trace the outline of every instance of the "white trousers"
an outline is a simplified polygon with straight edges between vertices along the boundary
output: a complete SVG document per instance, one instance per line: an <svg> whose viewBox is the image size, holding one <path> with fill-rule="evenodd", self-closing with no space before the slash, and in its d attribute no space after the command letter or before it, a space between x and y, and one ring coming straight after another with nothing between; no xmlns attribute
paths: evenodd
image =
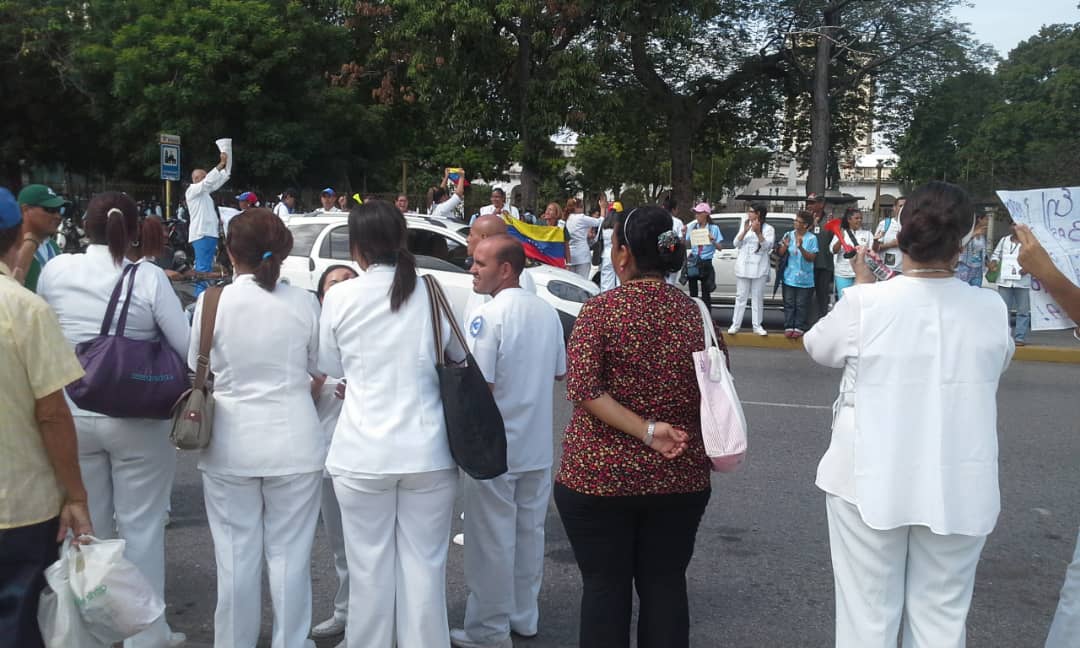
<svg viewBox="0 0 1080 648"><path fill-rule="evenodd" d="M836 648L896 648L898 633L903 622L903 648L965 648L966 619L970 606L978 560L985 542L985 536L939 535L922 526L906 526L885 531L874 530L864 523L856 507L833 495L825 495L836 596Z"/></svg>
<svg viewBox="0 0 1080 648"><path fill-rule="evenodd" d="M458 477L456 468L431 472L364 477L335 475L333 481L341 511L349 572L350 594L346 642L348 648L445 648L450 645L446 601L446 564L452 515Z"/></svg>
<svg viewBox="0 0 1080 648"><path fill-rule="evenodd" d="M490 480L475 480L466 477L464 482L465 534L464 565L466 582L469 592L466 605L464 629L472 641L496 644L508 638L511 630L527 637L538 633L538 599L543 571L545 521L551 490L551 473L550 469L505 474Z"/></svg>
<svg viewBox="0 0 1080 648"><path fill-rule="evenodd" d="M736 295L734 303L732 325L740 328L743 322L748 296L751 304L752 327L756 329L762 327L763 317L763 304L765 285L767 281L767 276L752 279L741 277L736 277Z"/></svg>
<svg viewBox="0 0 1080 648"><path fill-rule="evenodd" d="M322 481L321 500L321 513L324 527L333 556L335 570L338 581L338 587L334 599L333 617L342 621L347 621L349 592L348 571L340 508L335 494L332 477L324 476Z"/></svg>
<svg viewBox="0 0 1080 648"><path fill-rule="evenodd" d="M217 602L214 620L214 648L255 648L260 634L262 602L261 588L263 562L265 558L274 619L271 643L272 648L303 648L310 645L307 639L312 622L312 600L310 570L311 552L319 510L320 487L322 471L272 477L242 477L203 472L203 486L207 516L213 540L217 572Z"/></svg>
<svg viewBox="0 0 1080 648"><path fill-rule="evenodd" d="M571 271L586 279L590 279L589 274L591 267L591 263L574 264L569 264L565 267Z"/></svg>
<svg viewBox="0 0 1080 648"><path fill-rule="evenodd" d="M1045 646L1045 648L1075 648L1080 642L1080 533L1078 533L1077 542L1072 561L1067 570L1064 586L1062 587L1058 604Z"/></svg>
<svg viewBox="0 0 1080 648"><path fill-rule="evenodd" d="M124 419L94 416L75 416L81 473L88 496L88 506L96 536L103 539L121 538L126 541L125 556L137 566L164 601L165 591L165 522L176 465L176 451L169 440L169 421L149 419ZM125 648L164 648L168 643L169 629L164 614L153 626L124 642Z"/></svg>

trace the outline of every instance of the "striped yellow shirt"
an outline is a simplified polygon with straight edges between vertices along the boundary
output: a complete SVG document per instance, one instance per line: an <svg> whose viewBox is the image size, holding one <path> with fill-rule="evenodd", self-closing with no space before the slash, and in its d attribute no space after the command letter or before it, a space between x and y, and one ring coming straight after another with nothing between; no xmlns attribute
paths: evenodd
<svg viewBox="0 0 1080 648"><path fill-rule="evenodd" d="M0 529L29 526L58 516L64 497L45 450L35 416L36 400L58 391L85 373L62 333L56 316L42 299L16 282L7 266L0 261Z"/></svg>

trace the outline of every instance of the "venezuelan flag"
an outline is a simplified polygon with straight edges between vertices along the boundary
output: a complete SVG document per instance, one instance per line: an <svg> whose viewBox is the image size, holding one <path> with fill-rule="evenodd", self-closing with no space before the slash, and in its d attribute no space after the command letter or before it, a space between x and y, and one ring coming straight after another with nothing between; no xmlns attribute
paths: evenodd
<svg viewBox="0 0 1080 648"><path fill-rule="evenodd" d="M504 214L504 219L508 227L508 233L519 240L522 244L527 257L534 259L542 263L558 267L565 268L565 254L566 250L565 233L563 228L550 226L532 225Z"/></svg>

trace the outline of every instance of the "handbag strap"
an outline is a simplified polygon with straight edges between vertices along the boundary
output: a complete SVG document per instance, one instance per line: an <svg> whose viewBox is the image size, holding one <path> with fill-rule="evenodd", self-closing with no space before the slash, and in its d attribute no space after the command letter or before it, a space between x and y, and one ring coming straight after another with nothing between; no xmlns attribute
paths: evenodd
<svg viewBox="0 0 1080 648"><path fill-rule="evenodd" d="M462 349L468 352L468 347L466 339L461 328L456 319L451 305L446 295L438 281L433 277L427 275L424 277L429 289L429 294L438 306L438 308L450 323L453 335L461 346ZM437 357L445 360L443 348L441 343L437 351ZM441 328L438 321L434 322L436 329L440 331L439 336L440 343L441 341Z"/></svg>
<svg viewBox="0 0 1080 648"><path fill-rule="evenodd" d="M431 318L435 351L436 365L441 366L445 363L444 352L444 348L439 313L439 305L435 295L438 284L434 277L427 275L423 275L422 278L427 288L429 306L429 310Z"/></svg>
<svg viewBox="0 0 1080 648"><path fill-rule="evenodd" d="M200 329L199 353L197 359L195 379L192 386L193 390L199 390L204 388L210 370L210 354L218 307L223 290L221 287L213 287L204 291Z"/></svg>
<svg viewBox="0 0 1080 648"><path fill-rule="evenodd" d="M705 351L714 346L719 347L718 339L716 339L715 330L711 316L707 307L701 299L697 298L691 298L697 305L702 316L704 333Z"/></svg>
<svg viewBox="0 0 1080 648"><path fill-rule="evenodd" d="M137 270L137 264L128 264L123 270L115 285L103 319L100 332L100 336L108 336L116 311L125 278L128 277L128 291L117 328L117 335L122 337L126 326L126 318L132 295L135 271Z"/></svg>

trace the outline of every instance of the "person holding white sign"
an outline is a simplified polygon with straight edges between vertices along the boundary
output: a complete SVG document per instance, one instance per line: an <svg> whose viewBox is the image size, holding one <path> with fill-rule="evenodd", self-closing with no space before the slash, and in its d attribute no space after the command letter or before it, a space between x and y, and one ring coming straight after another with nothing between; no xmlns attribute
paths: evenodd
<svg viewBox="0 0 1080 648"><path fill-rule="evenodd" d="M1019 257L1022 245L1015 232L1016 223L1010 223L1011 234L999 240L988 266L989 271L998 273L998 291L1010 311L1015 310L1016 312L1013 336L1017 346L1024 346L1027 334L1030 329L1030 300L1031 276L1020 266Z"/></svg>

